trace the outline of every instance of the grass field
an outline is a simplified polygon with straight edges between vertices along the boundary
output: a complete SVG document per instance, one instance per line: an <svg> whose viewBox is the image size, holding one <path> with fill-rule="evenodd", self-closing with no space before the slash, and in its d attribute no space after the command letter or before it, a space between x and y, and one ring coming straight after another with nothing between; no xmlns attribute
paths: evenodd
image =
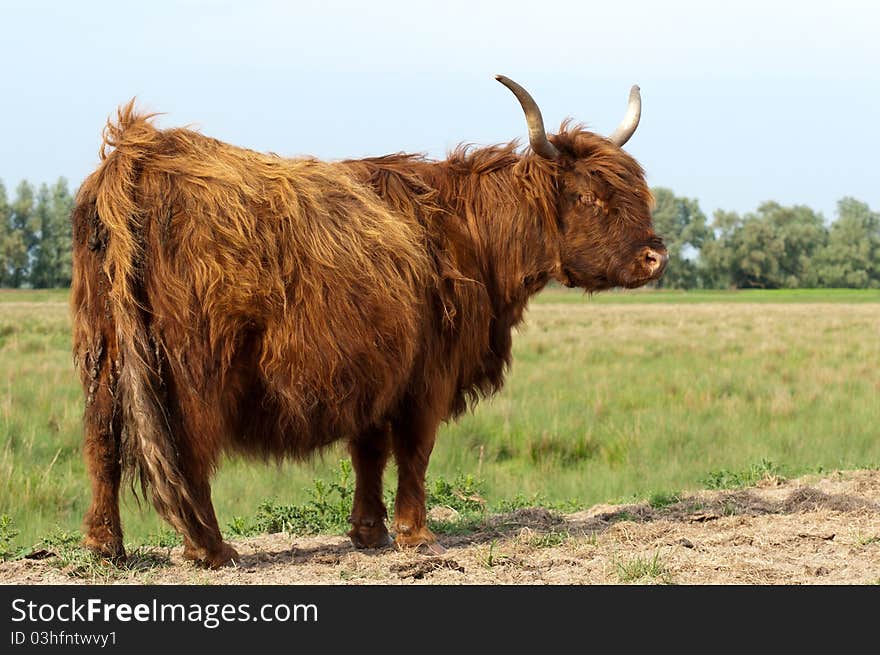
<svg viewBox="0 0 880 655"><path fill-rule="evenodd" d="M786 304L793 303L880 303L880 289L804 289L770 290L757 289L741 290L669 290L663 289L613 290L588 297L581 290L573 290L552 286L535 297L531 304L653 304L736 303Z"/></svg>
<svg viewBox="0 0 880 655"><path fill-rule="evenodd" d="M772 470L791 475L809 471L880 466L880 291L822 290L717 292L633 292L592 296L553 288L537 296L515 341L514 364L504 391L455 424L443 427L428 474L435 478L468 474L483 481L483 493L491 507L516 498L573 506L668 495L675 492L726 483L751 470ZM21 543L32 543L56 529L77 530L88 501L88 484L80 451L82 397L72 366L66 291L0 291L0 513L13 517ZM342 451L332 451L313 464L270 466L239 461L226 462L214 482L214 500L224 530L235 516L252 516L261 501L271 498L287 503L305 500L313 479L334 477ZM127 542L142 540L164 527L150 507L141 510L127 493L123 513Z"/></svg>

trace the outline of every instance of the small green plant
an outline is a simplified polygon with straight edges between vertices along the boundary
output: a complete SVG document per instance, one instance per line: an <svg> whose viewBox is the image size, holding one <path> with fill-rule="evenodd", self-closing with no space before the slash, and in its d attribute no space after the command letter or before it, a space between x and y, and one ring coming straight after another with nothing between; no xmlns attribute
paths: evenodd
<svg viewBox="0 0 880 655"><path fill-rule="evenodd" d="M760 462L751 466L744 471L734 472L724 469L712 471L704 478L699 481L709 489L716 490L738 488L752 486L764 479L772 477L783 479L780 467L763 457Z"/></svg>
<svg viewBox="0 0 880 655"><path fill-rule="evenodd" d="M60 550L68 548L78 548L81 540L81 536L79 532L60 529L61 528L57 528L53 531L41 539L38 545L47 549L53 550L57 549Z"/></svg>
<svg viewBox="0 0 880 655"><path fill-rule="evenodd" d="M571 536L568 531L550 531L534 535L529 541L530 545L537 548L546 548L559 546L566 542Z"/></svg>
<svg viewBox="0 0 880 655"><path fill-rule="evenodd" d="M611 522L615 523L620 522L627 521L631 521L635 522L639 521L639 517L632 513L623 509L622 511L618 512L610 517Z"/></svg>
<svg viewBox="0 0 880 655"><path fill-rule="evenodd" d="M162 527L157 533L153 533L148 536L146 540L147 544L153 545L163 548L171 548L182 545L183 541L181 536L176 532L170 529Z"/></svg>
<svg viewBox="0 0 880 655"><path fill-rule="evenodd" d="M856 545L861 546L865 546L873 544L880 544L880 536L876 535L867 535L861 532L857 532L854 540Z"/></svg>
<svg viewBox="0 0 880 655"><path fill-rule="evenodd" d="M628 583L642 581L651 581L668 582L668 570L661 560L659 550L650 558L646 558L641 556L637 556L626 562L617 561L616 565L619 582Z"/></svg>
<svg viewBox="0 0 880 655"><path fill-rule="evenodd" d="M300 504L281 504L272 499L265 500L259 504L252 520L236 515L226 526L233 536L244 537L267 533L287 532L297 534L339 533L348 530L355 483L351 465L348 460L341 460L336 479L330 481L319 479L313 481L313 486L307 490L308 500ZM455 510L460 516L456 521L431 521L431 528L440 534L460 534L472 532L480 527L485 516L486 503L482 495L483 483L472 476L459 474L451 481L444 478L435 479L428 484L426 492L426 507L444 506ZM385 501L389 506L393 505L393 497L386 496Z"/></svg>
<svg viewBox="0 0 880 655"><path fill-rule="evenodd" d="M439 505L449 507L463 514L475 512L482 512L485 508L486 502L483 497L483 482L476 480L473 476L458 474L452 481L442 478L435 479L428 485L426 503L428 508Z"/></svg>
<svg viewBox="0 0 880 655"><path fill-rule="evenodd" d="M228 526L231 532L237 536L251 536L256 534L285 532L297 534L312 534L344 531L348 526L348 522L354 490L354 483L350 461L341 460L336 480L327 481L318 479L314 480L312 488L308 490L309 499L305 503L298 505L287 505L276 503L273 499L264 501L258 505L255 518L249 522L237 516Z"/></svg>
<svg viewBox="0 0 880 655"><path fill-rule="evenodd" d="M241 516L234 516L228 524L228 529L232 536L242 537L251 536L251 527L247 519Z"/></svg>
<svg viewBox="0 0 880 655"><path fill-rule="evenodd" d="M508 513L520 509L535 507L545 507L549 509L557 509L557 505L562 506L562 503L555 504L548 501L543 496L536 492L536 493L530 496L526 496L520 493L510 498L504 499L492 504L492 511L500 513ZM577 509L581 509L578 505Z"/></svg>
<svg viewBox="0 0 880 655"><path fill-rule="evenodd" d="M13 519L4 513L0 518L0 561L15 558L19 553L19 549L15 548L14 543L15 539L18 535L19 531L15 529Z"/></svg>
<svg viewBox="0 0 880 655"><path fill-rule="evenodd" d="M491 568L501 563L508 558L506 556L497 554L496 551L497 541L493 539L490 543L488 551L486 555L483 559L483 563L486 568Z"/></svg>
<svg viewBox="0 0 880 655"><path fill-rule="evenodd" d="M681 495L677 493L657 492L649 496L648 503L652 509L661 509L680 502L681 500Z"/></svg>
<svg viewBox="0 0 880 655"><path fill-rule="evenodd" d="M696 500L692 498L684 508L686 512L693 513L699 512L703 510L707 507L706 503L700 500Z"/></svg>
<svg viewBox="0 0 880 655"><path fill-rule="evenodd" d="M483 497L484 483L470 475L459 474L453 479L437 478L428 482L426 493L426 505L428 509L435 507L447 507L453 509L459 515L453 520L443 520L429 519L429 526L435 533L450 535L470 534L484 527L487 513L487 504Z"/></svg>
<svg viewBox="0 0 880 655"><path fill-rule="evenodd" d="M486 525L482 514L474 514L462 517L454 521L440 520L429 520L429 528L436 534L453 536L471 534L480 530Z"/></svg>

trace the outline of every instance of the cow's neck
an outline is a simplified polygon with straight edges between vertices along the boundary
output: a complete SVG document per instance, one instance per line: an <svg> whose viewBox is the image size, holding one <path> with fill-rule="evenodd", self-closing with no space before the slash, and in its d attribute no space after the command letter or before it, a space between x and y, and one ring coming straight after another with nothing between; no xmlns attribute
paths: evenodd
<svg viewBox="0 0 880 655"><path fill-rule="evenodd" d="M453 205L457 204L457 212L465 221L481 271L481 277L492 299L496 316L513 326L518 323L529 298L543 288L551 278L559 278L559 237L557 231L555 194L552 179L540 164L520 159L516 163L460 181L453 188L466 188L469 192L451 200Z"/></svg>

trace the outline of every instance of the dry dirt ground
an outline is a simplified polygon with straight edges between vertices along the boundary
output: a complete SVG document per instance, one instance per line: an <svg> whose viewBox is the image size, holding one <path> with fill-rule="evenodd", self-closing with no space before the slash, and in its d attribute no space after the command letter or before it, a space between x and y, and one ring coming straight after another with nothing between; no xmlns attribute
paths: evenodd
<svg viewBox="0 0 880 655"><path fill-rule="evenodd" d="M746 584L880 584L880 471L849 471L785 481L769 477L753 488L725 491L705 491L683 497L677 502L658 508L646 504L600 505L575 514L559 515L538 507L490 517L476 532L441 538L448 550L441 557L390 548L372 552L355 550L344 536L306 537L276 534L233 542L243 557L240 565L213 572L199 568L181 559L181 549L154 548L119 570L106 564L87 569L61 566L53 556L0 563L0 584L68 583L179 584Z"/></svg>

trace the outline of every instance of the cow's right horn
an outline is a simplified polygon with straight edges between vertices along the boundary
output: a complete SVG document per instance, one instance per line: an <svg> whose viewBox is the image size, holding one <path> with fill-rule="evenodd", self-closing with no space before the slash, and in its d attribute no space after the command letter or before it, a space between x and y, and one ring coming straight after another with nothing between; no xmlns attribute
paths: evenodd
<svg viewBox="0 0 880 655"><path fill-rule="evenodd" d="M619 147L622 147L632 136L638 126L641 113L641 99L639 86L633 85L631 88L626 115L616 130L608 139Z"/></svg>
<svg viewBox="0 0 880 655"><path fill-rule="evenodd" d="M553 160L559 156L559 150L549 142L544 128L542 116L539 108L534 100L526 90L514 81L502 75L495 75L495 79L511 90L520 102L526 117L529 133L530 144L535 153L544 158Z"/></svg>

